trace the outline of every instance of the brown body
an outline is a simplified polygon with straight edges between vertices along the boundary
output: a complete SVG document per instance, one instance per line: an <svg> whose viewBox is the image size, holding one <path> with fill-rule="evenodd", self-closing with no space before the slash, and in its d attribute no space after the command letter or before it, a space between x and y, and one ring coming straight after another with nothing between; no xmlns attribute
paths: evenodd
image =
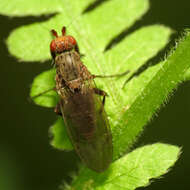
<svg viewBox="0 0 190 190"><path fill-rule="evenodd" d="M112 161L112 138L110 129L109 124L100 95L106 95L99 89L97 89L93 79L94 78L83 64L80 59L80 55L75 51L69 51L56 56L55 60L56 70L56 89L60 97L60 102L58 105L57 110L60 110L65 122L69 136L76 151L84 163L90 168L98 172L104 171L109 165Z"/></svg>

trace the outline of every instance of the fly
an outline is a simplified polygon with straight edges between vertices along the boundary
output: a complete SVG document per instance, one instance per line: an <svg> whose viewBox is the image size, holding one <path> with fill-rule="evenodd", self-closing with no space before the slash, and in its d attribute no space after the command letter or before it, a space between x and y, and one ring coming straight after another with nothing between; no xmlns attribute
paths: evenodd
<svg viewBox="0 0 190 190"><path fill-rule="evenodd" d="M60 101L55 108L55 112L63 117L66 127L69 136L75 150L85 165L89 168L97 172L102 172L107 169L112 161L113 150L112 141L112 137L109 122L104 108L105 100L107 93L102 90L97 88L93 78L98 77L109 77L122 76L128 73L128 71L124 73L117 75L104 76L98 75L92 75L81 61L79 49L76 41L74 37L66 35L66 28L62 27L62 36L58 36L55 30L50 31L56 37L50 44L50 50L56 69L56 87L55 89L60 97Z"/></svg>
<svg viewBox="0 0 190 190"><path fill-rule="evenodd" d="M58 114L62 115L67 129L68 134L73 145L77 153L83 162L91 169L97 172L101 172L108 168L108 167L112 161L112 137L108 120L104 108L104 104L106 93L100 89L96 88L93 78L94 78L83 64L80 59L80 55L75 51L68 51L56 56L55 60L56 70L56 90L60 97L60 101L55 109ZM100 96L103 96L103 100L101 100Z"/></svg>

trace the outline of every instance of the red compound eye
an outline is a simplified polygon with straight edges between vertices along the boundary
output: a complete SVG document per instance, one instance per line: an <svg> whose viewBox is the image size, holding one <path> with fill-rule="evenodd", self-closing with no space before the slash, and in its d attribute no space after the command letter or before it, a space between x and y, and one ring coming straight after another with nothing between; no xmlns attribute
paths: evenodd
<svg viewBox="0 0 190 190"><path fill-rule="evenodd" d="M52 35L56 37L57 39L58 35L57 32L53 29L51 31Z"/></svg>
<svg viewBox="0 0 190 190"><path fill-rule="evenodd" d="M53 39L52 42L50 44L50 49L51 51L55 51L56 49L56 43Z"/></svg>
<svg viewBox="0 0 190 190"><path fill-rule="evenodd" d="M50 46L50 51L53 59L55 58L56 54L58 54L62 53L66 51L69 51L73 49L79 53L79 49L76 41L74 37L70 36L67 36L66 33L66 28L67 27L63 26L62 31L62 36L58 36L57 32L55 30L51 30L52 35L56 37L55 39L51 41Z"/></svg>
<svg viewBox="0 0 190 190"><path fill-rule="evenodd" d="M74 40L76 39L71 36L67 36L68 38L69 43L73 45L74 47L77 43L76 40Z"/></svg>

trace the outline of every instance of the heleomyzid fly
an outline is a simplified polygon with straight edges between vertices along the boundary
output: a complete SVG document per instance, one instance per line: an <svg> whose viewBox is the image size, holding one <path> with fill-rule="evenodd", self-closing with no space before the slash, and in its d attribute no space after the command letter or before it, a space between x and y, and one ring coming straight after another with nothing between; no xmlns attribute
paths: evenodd
<svg viewBox="0 0 190 190"><path fill-rule="evenodd" d="M69 136L74 147L76 151L81 159L89 168L94 170L100 172L104 171L109 165L112 161L112 138L109 124L104 108L104 102L106 93L99 89L97 89L93 79L94 78L83 64L80 59L80 55L75 51L65 52L61 54L56 56L55 60L56 70L56 89L60 97L60 101L55 110L59 114L63 116ZM103 101L101 100L100 95L103 96Z"/></svg>
<svg viewBox="0 0 190 190"><path fill-rule="evenodd" d="M58 36L56 31L52 29L52 33L56 38L51 42L50 47L51 54L56 68L56 87L55 89L60 97L60 101L55 108L55 112L63 117L70 139L77 153L81 159L86 165L89 168L97 172L102 172L107 169L112 161L112 152L113 152L111 131L106 113L104 109L105 98L107 94L102 90L97 88L94 81L94 77L108 77L123 76L129 72L126 72L121 74L106 76L96 75L92 75L81 61L79 49L76 41L74 37L65 35L66 29L64 26L62 32L62 36Z"/></svg>

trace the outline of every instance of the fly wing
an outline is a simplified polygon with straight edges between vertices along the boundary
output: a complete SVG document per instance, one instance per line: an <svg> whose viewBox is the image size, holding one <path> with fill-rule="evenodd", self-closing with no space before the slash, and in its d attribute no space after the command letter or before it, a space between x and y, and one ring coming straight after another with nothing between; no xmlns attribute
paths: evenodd
<svg viewBox="0 0 190 190"><path fill-rule="evenodd" d="M112 138L108 120L101 100L100 96L95 94L92 88L88 88L86 93L77 92L72 94L72 96L68 96L66 101L61 100L60 104L65 123L66 124L68 133L73 144L79 156L86 165L90 168L98 172L104 171L109 165L112 161Z"/></svg>
<svg viewBox="0 0 190 190"><path fill-rule="evenodd" d="M108 167L112 160L112 138L108 121L100 96L96 95L94 92L95 85L93 79L93 77L85 66L80 59L80 55L74 51L65 52L57 56L55 61L56 65L56 88L61 99L60 104L61 110L67 129L69 135L75 149L78 154L84 163L90 168L98 172L104 171Z"/></svg>

